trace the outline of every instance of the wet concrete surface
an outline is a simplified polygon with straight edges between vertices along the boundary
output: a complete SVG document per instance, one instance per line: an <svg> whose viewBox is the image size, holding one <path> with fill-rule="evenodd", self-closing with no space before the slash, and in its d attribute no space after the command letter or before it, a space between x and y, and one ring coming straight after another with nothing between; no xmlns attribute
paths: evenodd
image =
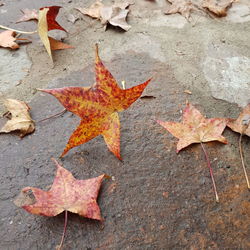
<svg viewBox="0 0 250 250"><path fill-rule="evenodd" d="M156 119L180 121L182 109L187 99L208 117L237 117L239 108L236 104L213 98L208 84L202 70L206 55L203 48L209 48L208 44L222 44L217 38L224 37L247 57L248 53L247 38L229 39L235 27L239 29L234 32L241 35L249 23L241 24L222 24L231 29L218 35L222 30L220 25L216 23L209 24L208 30L215 36L203 44L206 34L196 42L200 46L191 45L192 38L204 29L203 23L197 24L198 27L174 28L168 33L168 41L162 33L156 35L157 31L168 32L169 27L152 27L137 41L143 45L135 47L136 36L146 28L136 25L140 20L132 17L131 21L135 26L132 31L125 34L110 30L105 33L100 28L98 23L94 23L93 31L82 31L86 37L87 48L82 46L83 34L68 40L79 47L74 50L63 51L55 54L55 69L49 69L46 53L35 43L28 47L28 53L33 63L28 76L23 79L23 83L11 92L6 92L5 96L17 96L24 92L24 100L30 100L32 118L37 121L61 111L62 107L55 98L44 93L33 94L34 87L90 86L94 81L94 52L91 46L95 41L100 40L101 55L106 65L119 82L125 79L128 88L144 81L153 75L154 78L142 95L149 95L156 98L140 99L127 110L120 114L121 124L121 152L123 161L117 160L108 150L101 136L72 150L59 162L79 179L89 178L105 173L113 177L112 180L105 180L102 186L98 201L105 222L92 221L70 213L64 249L229 249L250 249L250 194L246 187L238 151L238 135L226 128L224 135L228 140L228 145L213 142L205 145L211 160L220 199L219 205L215 201L210 179L204 156L199 145L191 146L177 155L175 151L177 140L154 121ZM0 249L54 249L59 242L63 231L64 214L51 218L32 215L14 205L13 201L23 187L30 186L48 189L54 178L56 169L50 157L58 158L65 146L69 137L80 121L77 117L68 112L63 116L43 122L38 122L34 133L20 140L16 135L1 135L0 148L0 184ZM249 149L250 143L249 138L243 138L246 166L250 165ZM86 23L82 20L74 26L84 28ZM192 91L192 96L184 93L187 88ZM0 127L6 121L0 118ZM187 40L183 40L183 33L187 36ZM185 55L175 55L181 51ZM164 46L164 39L169 43Z"/></svg>

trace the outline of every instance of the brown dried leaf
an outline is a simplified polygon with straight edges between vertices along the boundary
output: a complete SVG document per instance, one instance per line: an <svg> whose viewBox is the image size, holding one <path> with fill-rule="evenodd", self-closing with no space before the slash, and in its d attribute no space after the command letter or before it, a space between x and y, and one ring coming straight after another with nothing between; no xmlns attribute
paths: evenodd
<svg viewBox="0 0 250 250"><path fill-rule="evenodd" d="M103 25L111 24L113 26L117 26L125 30L125 31L130 30L131 26L127 24L126 20L129 10L125 9L132 3L128 2L119 2L115 3L111 6L106 6L101 2L97 0L97 1L88 8L77 8L82 14L90 16L93 18L99 19Z"/></svg>
<svg viewBox="0 0 250 250"><path fill-rule="evenodd" d="M24 14L17 22L16 20L16 23L29 21L30 20L38 20L38 11L35 9L24 9L20 11Z"/></svg>
<svg viewBox="0 0 250 250"><path fill-rule="evenodd" d="M8 31L1 32L0 35L0 47L4 47L14 49L18 49L19 47L19 45L15 42L16 40L15 35L16 37L16 33L14 31L6 30Z"/></svg>
<svg viewBox="0 0 250 250"><path fill-rule="evenodd" d="M231 3L238 1L236 0L203 0L202 5L202 7L207 9L211 12L219 17L223 17L227 15L227 8L228 8L233 4Z"/></svg>
<svg viewBox="0 0 250 250"><path fill-rule="evenodd" d="M105 7L101 8L100 12L101 18L101 23L105 25L106 25L109 23L114 26L117 26L121 28L126 31L127 31L132 27L126 22L126 18L128 14L129 10L127 9L123 9L119 7L115 7L113 6L111 7Z"/></svg>
<svg viewBox="0 0 250 250"><path fill-rule="evenodd" d="M189 20L190 14L190 12L196 8L190 0L166 0L171 3L171 5L164 13L168 15L169 14L174 14L179 13L183 16L188 20Z"/></svg>
<svg viewBox="0 0 250 250"><path fill-rule="evenodd" d="M250 119L250 104L248 104L242 111L237 119L229 119L229 121L227 124L228 127L232 129L232 130L241 134L246 134L244 135L250 136L250 125L249 127Z"/></svg>
<svg viewBox="0 0 250 250"><path fill-rule="evenodd" d="M29 107L25 102L13 99L6 99L4 103L4 104L8 110L11 115L11 118L4 126L0 131L0 133L8 133L14 131L20 131L20 137L24 137L27 133L28 134L32 133L35 129L35 125L33 121L30 116L29 112L30 108Z"/></svg>
<svg viewBox="0 0 250 250"><path fill-rule="evenodd" d="M82 14L87 15L93 18L100 19L100 10L104 5L103 3L97 0L96 2L92 4L89 8L77 8L75 9L79 10Z"/></svg>

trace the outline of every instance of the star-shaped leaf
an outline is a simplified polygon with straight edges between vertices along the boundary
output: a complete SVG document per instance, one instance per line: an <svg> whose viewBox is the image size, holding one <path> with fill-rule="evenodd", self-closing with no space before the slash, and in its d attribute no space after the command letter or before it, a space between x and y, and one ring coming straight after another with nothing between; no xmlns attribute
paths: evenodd
<svg viewBox="0 0 250 250"><path fill-rule="evenodd" d="M121 159L120 152L120 124L119 117L117 112L125 110L140 97L143 91L150 81L150 79L141 84L125 90L120 88L112 75L105 67L99 57L97 44L96 47L96 59L95 63L96 83L91 87L69 87L47 90L40 90L56 97L67 110L77 115L82 119L78 127L71 136L65 149L61 156L63 156L72 148L89 141L99 135L102 135L110 151L114 153L118 159Z"/></svg>
<svg viewBox="0 0 250 250"><path fill-rule="evenodd" d="M183 121L180 123L174 122L170 122L156 121L161 125L171 133L171 134L179 139L177 146L177 152L193 143L197 143L213 141L219 141L226 144L227 140L221 135L224 130L226 126L226 119L220 118L214 118L206 119L195 107L188 103L183 113Z"/></svg>
<svg viewBox="0 0 250 250"><path fill-rule="evenodd" d="M25 187L21 192L18 198L16 199L15 204L23 208L30 213L38 215L49 216L55 216L65 211L79 214L81 216L92 219L102 220L100 210L96 200L98 196L99 190L101 186L102 181L105 176L104 174L97 177L85 180L79 180L75 179L71 173L67 170L58 164L56 160L53 161L56 163L57 168L57 172L52 186L49 191L44 191L40 189L32 187ZM32 192L33 198L30 197L30 190Z"/></svg>
<svg viewBox="0 0 250 250"><path fill-rule="evenodd" d="M177 146L177 153L182 149L194 143L200 143L205 156L206 157L207 165L209 169L214 191L215 195L216 201L219 202L219 198L215 182L213 175L213 172L209 158L204 146L203 147L203 142L215 141L219 141L223 143L227 143L227 140L221 135L225 128L227 120L222 118L216 118L206 119L195 107L188 103L187 104L185 109L184 109L182 121L181 123L174 122L170 122L156 121L161 125L171 133L171 134L179 139Z"/></svg>
<svg viewBox="0 0 250 250"><path fill-rule="evenodd" d="M250 104L248 104L242 111L237 119L229 119L227 126L233 130L234 131L245 135L250 136L250 125L249 127L250 119Z"/></svg>

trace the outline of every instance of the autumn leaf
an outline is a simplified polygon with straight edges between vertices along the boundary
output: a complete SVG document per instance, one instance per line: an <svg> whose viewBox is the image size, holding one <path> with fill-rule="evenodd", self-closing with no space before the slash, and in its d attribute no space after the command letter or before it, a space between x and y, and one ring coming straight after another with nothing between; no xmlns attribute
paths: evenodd
<svg viewBox="0 0 250 250"><path fill-rule="evenodd" d="M82 14L87 15L93 18L99 19L101 18L100 11L100 10L104 5L103 3L97 0L96 2L92 4L89 8L77 8L75 9L79 10Z"/></svg>
<svg viewBox="0 0 250 250"><path fill-rule="evenodd" d="M195 9L197 9L196 8L190 0L166 0L171 3L171 5L164 13L168 15L170 14L174 14L179 13L183 16L188 20L189 20L191 11Z"/></svg>
<svg viewBox="0 0 250 250"><path fill-rule="evenodd" d="M65 155L70 149L79 145L87 142L99 135L102 135L110 151L114 153L117 158L121 160L120 151L120 123L118 113L116 113L126 109L140 97L143 91L150 81L150 79L142 84L133 87L125 90L120 88L111 74L105 67L99 57L97 44L96 47L96 59L95 63L96 83L91 87L69 87L47 90L40 90L56 97L66 109L80 117L81 121L78 127L71 136L61 157Z"/></svg>
<svg viewBox="0 0 250 250"><path fill-rule="evenodd" d="M241 134L246 135L250 137L250 129L249 125L250 119L250 104L248 104L242 111L237 119L229 119L227 126L233 130L234 131Z"/></svg>
<svg viewBox="0 0 250 250"><path fill-rule="evenodd" d="M101 2L97 0L96 2L92 4L89 8L77 8L80 12L93 18L99 19L104 26L105 24L105 30L108 23L110 25L119 27L126 31L127 31L132 27L126 22L126 18L127 16L129 11L127 8L131 3L127 2L115 3L111 6L106 6Z"/></svg>
<svg viewBox="0 0 250 250"><path fill-rule="evenodd" d="M23 15L17 22L16 20L16 23L25 22L31 20L38 20L38 11L35 9L27 9L27 8L20 11L24 14Z"/></svg>
<svg viewBox="0 0 250 250"><path fill-rule="evenodd" d="M39 11L38 26L38 33L40 37L40 38L44 45L52 61L53 61L52 55L51 51L54 50L62 49L73 48L72 46L65 44L52 38L48 36L48 31L56 29L58 29L66 32L66 31L63 27L59 25L55 19L58 14L59 10L62 7L58 6L49 6L51 7L47 7L41 8Z"/></svg>
<svg viewBox="0 0 250 250"><path fill-rule="evenodd" d="M211 12L219 17L223 17L227 15L227 9L231 6L233 2L236 2L236 0L203 0L202 5L202 7L207 9Z"/></svg>
<svg viewBox="0 0 250 250"><path fill-rule="evenodd" d="M4 103L4 104L9 112L7 113L11 118L4 126L0 131L0 133L8 133L14 131L19 131L20 133L20 137L24 137L26 134L30 134L31 133L35 130L35 126L34 122L31 118L29 112L30 108L29 107L25 102L13 99L6 99Z"/></svg>
<svg viewBox="0 0 250 250"><path fill-rule="evenodd" d="M53 183L49 191L44 191L38 188L31 187L27 187L23 188L20 194L16 199L14 203L19 207L21 207L28 212L37 215L50 216L55 216L65 211L65 218L64 233L62 238L61 245L63 241L67 223L67 212L71 212L90 219L102 220L101 216L100 209L96 201L98 196L102 181L105 176L104 174L94 178L83 180L79 180L75 179L71 173L60 165L57 161L53 159L57 167L56 175Z"/></svg>
<svg viewBox="0 0 250 250"><path fill-rule="evenodd" d="M245 135L250 136L250 125L249 127L250 121L250 104L248 104L242 111L237 119L229 119L227 125L230 128L234 131L238 133L240 133L239 142L239 148L241 159L241 161L245 177L247 184L248 189L250 189L250 184L245 166L243 154L242 145L242 136Z"/></svg>
<svg viewBox="0 0 250 250"><path fill-rule="evenodd" d="M23 40L29 42L30 42L30 40L23 38L16 38L16 32L9 30L7 30L0 33L0 47L10 48L13 49L17 49L19 48L19 44L16 43L16 40Z"/></svg>
<svg viewBox="0 0 250 250"><path fill-rule="evenodd" d="M203 142L218 141L226 144L227 140L221 135L225 128L227 120L222 118L214 118L206 119L195 107L188 103L185 108L183 114L182 123L172 122L165 122L158 120L157 122L167 130L174 136L179 139L177 146L177 153L182 149L194 143L200 143L204 152L210 172L216 197L216 201L219 201L211 166L208 156L203 145Z"/></svg>

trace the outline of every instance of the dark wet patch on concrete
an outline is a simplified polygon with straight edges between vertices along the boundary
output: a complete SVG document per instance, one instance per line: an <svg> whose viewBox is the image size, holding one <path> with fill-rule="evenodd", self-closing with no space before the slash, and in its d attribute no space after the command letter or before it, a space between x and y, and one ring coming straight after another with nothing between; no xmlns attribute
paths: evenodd
<svg viewBox="0 0 250 250"><path fill-rule="evenodd" d="M95 139L70 151L61 161L64 167L71 171L76 178L82 179L97 176L102 173L113 176L113 180L106 180L102 186L98 201L105 221L101 223L70 214L65 245L65 249L206 249L212 248L225 249L248 249L249 239L249 193L245 187L237 148L230 145L237 145L237 135L226 131L230 147L216 143L206 144L212 163L221 201L220 205L216 204L205 160L200 147L195 145L177 154L175 152L176 140L153 120L156 119L179 121L181 116L180 110L184 107L187 95L182 92L186 89L175 78L171 67L151 58L146 54L136 54L129 51L127 54L116 58L106 64L118 81L126 80L127 88L142 82L154 75L154 79L143 94L156 97L149 100L139 99L132 107L121 114L121 153L124 161L119 161L110 153L101 137ZM55 173L55 167L50 158L60 156L69 137L78 124L80 119L68 112L61 117L37 124L35 133L20 140L14 135L1 135L0 176L1 185L0 196L0 222L1 249L52 249L58 244L63 230L64 216L60 215L53 218L34 216L15 206L12 201L24 186L34 186L45 189L51 184ZM58 112L63 108L54 97L40 92L31 104L33 119L39 120ZM50 83L49 88L68 86L90 86L94 81L93 64L82 71L71 73L64 79L58 79ZM214 99L197 94L198 98L191 96L191 100L203 112L209 111L207 116L214 115L211 108L216 105L222 114L226 114L228 105ZM234 189L236 184L241 187ZM233 211L227 211L231 206Z"/></svg>

